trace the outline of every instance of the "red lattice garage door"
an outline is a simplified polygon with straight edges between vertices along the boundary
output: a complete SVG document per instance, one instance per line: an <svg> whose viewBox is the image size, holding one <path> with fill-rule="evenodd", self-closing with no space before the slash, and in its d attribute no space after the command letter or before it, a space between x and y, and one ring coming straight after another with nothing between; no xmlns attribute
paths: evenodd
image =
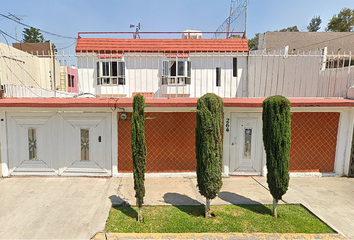
<svg viewBox="0 0 354 240"><path fill-rule="evenodd" d="M146 170L148 173L171 172L196 172L195 141L196 116L194 112L153 113L145 113L146 117L154 118L145 121L145 134L147 149L147 157ZM127 113L128 117L125 121L119 118L118 125L118 173L131 173L133 169L131 147L131 113Z"/></svg>
<svg viewBox="0 0 354 240"><path fill-rule="evenodd" d="M290 171L295 172L333 172L334 166L336 148L338 128L340 113L332 112L302 112L298 113L292 113L291 131L292 135L291 137L290 162Z"/></svg>

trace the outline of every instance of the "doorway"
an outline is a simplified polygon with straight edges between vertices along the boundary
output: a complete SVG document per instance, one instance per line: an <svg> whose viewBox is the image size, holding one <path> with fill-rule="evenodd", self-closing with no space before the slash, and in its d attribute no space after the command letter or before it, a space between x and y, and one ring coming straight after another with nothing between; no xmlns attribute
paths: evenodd
<svg viewBox="0 0 354 240"><path fill-rule="evenodd" d="M230 155L230 175L261 175L262 160L262 156L261 121L261 113L231 113Z"/></svg>

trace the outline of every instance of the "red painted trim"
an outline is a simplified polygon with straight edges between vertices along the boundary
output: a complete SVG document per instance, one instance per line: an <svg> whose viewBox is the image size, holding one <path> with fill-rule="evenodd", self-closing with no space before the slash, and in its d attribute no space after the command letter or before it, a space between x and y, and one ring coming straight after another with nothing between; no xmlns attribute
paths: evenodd
<svg viewBox="0 0 354 240"><path fill-rule="evenodd" d="M69 99L57 98L51 98L49 99L0 99L0 107L7 108L12 107L43 108L98 108L132 107L133 98L118 98L113 99L103 98L73 98ZM354 107L354 100L344 99L331 99L315 98L313 99L289 99L292 107ZM197 98L178 98L174 99L156 98L149 98L144 101L151 107L157 108L162 107L167 108L182 107L195 108L197 105ZM264 98L224 98L224 107L238 107L261 108Z"/></svg>

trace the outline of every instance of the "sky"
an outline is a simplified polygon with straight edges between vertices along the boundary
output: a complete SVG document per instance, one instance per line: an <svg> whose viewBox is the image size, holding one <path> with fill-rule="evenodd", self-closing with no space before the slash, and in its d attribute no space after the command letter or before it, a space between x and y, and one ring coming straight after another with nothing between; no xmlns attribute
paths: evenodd
<svg viewBox="0 0 354 240"><path fill-rule="evenodd" d="M111 32L134 31L134 28L130 28L130 24L141 24L141 31L175 31L180 32L186 29L205 31L214 31L229 17L231 0L59 0L0 0L0 13L7 16L11 13L19 17L24 24L66 37L60 37L44 33L44 38L49 40L56 45L57 49L66 53L75 51L75 42L79 32L88 32L107 31ZM324 31L327 24L334 14L338 14L344 7L354 9L354 0L249 0L247 10L247 19L246 38L252 38L257 33L277 30L296 25L300 31L307 31L307 25L314 16L320 16L322 20L320 31ZM0 42L12 44L15 40L15 22L0 16L0 30L8 35L0 34ZM244 20L237 18L230 30L238 31L239 28L244 28ZM24 26L16 24L18 40L22 40L22 33ZM180 34L173 36L180 39ZM109 35L103 37L115 37Z"/></svg>

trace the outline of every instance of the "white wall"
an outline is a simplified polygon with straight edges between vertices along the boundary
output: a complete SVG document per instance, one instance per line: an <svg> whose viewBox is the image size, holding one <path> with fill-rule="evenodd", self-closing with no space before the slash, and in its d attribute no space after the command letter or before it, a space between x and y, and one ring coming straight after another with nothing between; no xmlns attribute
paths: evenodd
<svg viewBox="0 0 354 240"><path fill-rule="evenodd" d="M221 54L218 56L207 56L207 54L195 54L191 54L190 58L192 63L192 70L191 97L199 98L206 93L214 93L222 97L247 97L247 56L230 56L230 54ZM216 86L216 67L221 67L221 86L219 87ZM233 57L237 57L237 69L238 67L237 77L233 77Z"/></svg>
<svg viewBox="0 0 354 240"><path fill-rule="evenodd" d="M78 69L78 83L79 93L90 93L95 94L95 88L97 83L96 72L96 66L97 58L93 55L91 54L87 56L86 55L82 56L78 55L77 63Z"/></svg>
<svg viewBox="0 0 354 240"><path fill-rule="evenodd" d="M131 97L134 92L152 92L155 97L165 97L165 94L170 93L187 94L184 96L195 97L199 97L209 92L215 93L223 97L247 97L247 56L241 53L208 53L203 54L197 53L190 53L188 58L178 58L180 60L187 60L191 61L191 84L184 87L180 86L162 85L162 60L176 60L177 58L171 58L167 57L162 54L125 54L120 60L125 61L126 65L126 85L122 86L97 86L96 79L96 65L98 58L93 55L83 54L83 56L78 58L78 70L79 86L80 92L87 92L100 95L114 95L118 94L122 96ZM216 67L221 67L221 87L216 87ZM233 57L237 57L238 76L233 78ZM106 60L114 60L113 57ZM99 61L105 61L103 58Z"/></svg>

